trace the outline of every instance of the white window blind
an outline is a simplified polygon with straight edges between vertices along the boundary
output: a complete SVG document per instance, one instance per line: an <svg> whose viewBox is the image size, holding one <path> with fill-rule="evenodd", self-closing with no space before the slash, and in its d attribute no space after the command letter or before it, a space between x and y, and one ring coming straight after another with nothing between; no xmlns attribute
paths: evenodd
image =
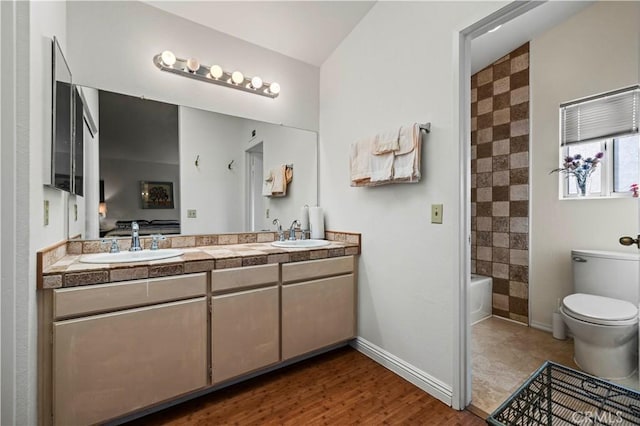
<svg viewBox="0 0 640 426"><path fill-rule="evenodd" d="M565 103L560 105L561 127L561 141L562 145L572 144L592 140L631 134L638 132L640 101L640 85L622 89Z"/></svg>

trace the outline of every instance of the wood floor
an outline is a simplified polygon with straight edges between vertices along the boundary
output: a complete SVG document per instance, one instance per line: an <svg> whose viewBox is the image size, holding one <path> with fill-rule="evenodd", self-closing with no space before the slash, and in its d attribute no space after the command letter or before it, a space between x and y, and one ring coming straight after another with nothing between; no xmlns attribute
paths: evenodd
<svg viewBox="0 0 640 426"><path fill-rule="evenodd" d="M130 425L344 425L354 424L375 425L383 424L422 425L484 425L483 420L466 411L457 411L452 409L350 347L344 347L323 355L218 391L134 421Z"/></svg>

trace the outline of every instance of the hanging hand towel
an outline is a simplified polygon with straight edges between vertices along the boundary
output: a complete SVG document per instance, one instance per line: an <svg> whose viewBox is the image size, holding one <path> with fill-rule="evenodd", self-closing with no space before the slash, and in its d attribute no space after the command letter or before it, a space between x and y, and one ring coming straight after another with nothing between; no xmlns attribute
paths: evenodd
<svg viewBox="0 0 640 426"><path fill-rule="evenodd" d="M394 180L400 180L417 181L421 179L420 164L421 150L419 125L417 123L407 126L403 126L400 130L400 149L394 153L393 168L393 176Z"/></svg>
<svg viewBox="0 0 640 426"><path fill-rule="evenodd" d="M376 135L374 139L373 147L372 152L373 155L380 155L399 150L399 129L396 129L384 131Z"/></svg>
<svg viewBox="0 0 640 426"><path fill-rule="evenodd" d="M293 168L283 165L278 168L273 170L274 176L273 185L271 195L273 197L283 197L287 195L287 184L292 181L293 173Z"/></svg>
<svg viewBox="0 0 640 426"><path fill-rule="evenodd" d="M350 157L350 171L351 185L354 186L359 183L368 182L371 176L370 159L372 146L373 142L373 138L366 138L357 141L351 144Z"/></svg>
<svg viewBox="0 0 640 426"><path fill-rule="evenodd" d="M272 194L274 177L273 170L269 170L267 174L265 175L263 183L262 191L262 195L265 196L270 197Z"/></svg>

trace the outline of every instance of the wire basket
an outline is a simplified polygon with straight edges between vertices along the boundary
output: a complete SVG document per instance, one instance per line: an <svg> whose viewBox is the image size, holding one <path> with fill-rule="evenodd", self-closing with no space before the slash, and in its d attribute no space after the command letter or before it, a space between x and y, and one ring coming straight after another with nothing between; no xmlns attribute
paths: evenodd
<svg viewBox="0 0 640 426"><path fill-rule="evenodd" d="M486 423L494 425L640 425L640 393L552 362L546 361L516 392L490 415Z"/></svg>

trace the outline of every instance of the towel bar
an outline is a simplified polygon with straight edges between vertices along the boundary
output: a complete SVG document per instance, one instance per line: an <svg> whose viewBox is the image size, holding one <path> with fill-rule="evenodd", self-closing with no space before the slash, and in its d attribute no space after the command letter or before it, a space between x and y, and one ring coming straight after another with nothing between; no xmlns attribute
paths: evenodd
<svg viewBox="0 0 640 426"><path fill-rule="evenodd" d="M431 133L430 132L431 123L427 123L423 124L419 124L420 131L421 130L423 130L427 132L427 133Z"/></svg>

